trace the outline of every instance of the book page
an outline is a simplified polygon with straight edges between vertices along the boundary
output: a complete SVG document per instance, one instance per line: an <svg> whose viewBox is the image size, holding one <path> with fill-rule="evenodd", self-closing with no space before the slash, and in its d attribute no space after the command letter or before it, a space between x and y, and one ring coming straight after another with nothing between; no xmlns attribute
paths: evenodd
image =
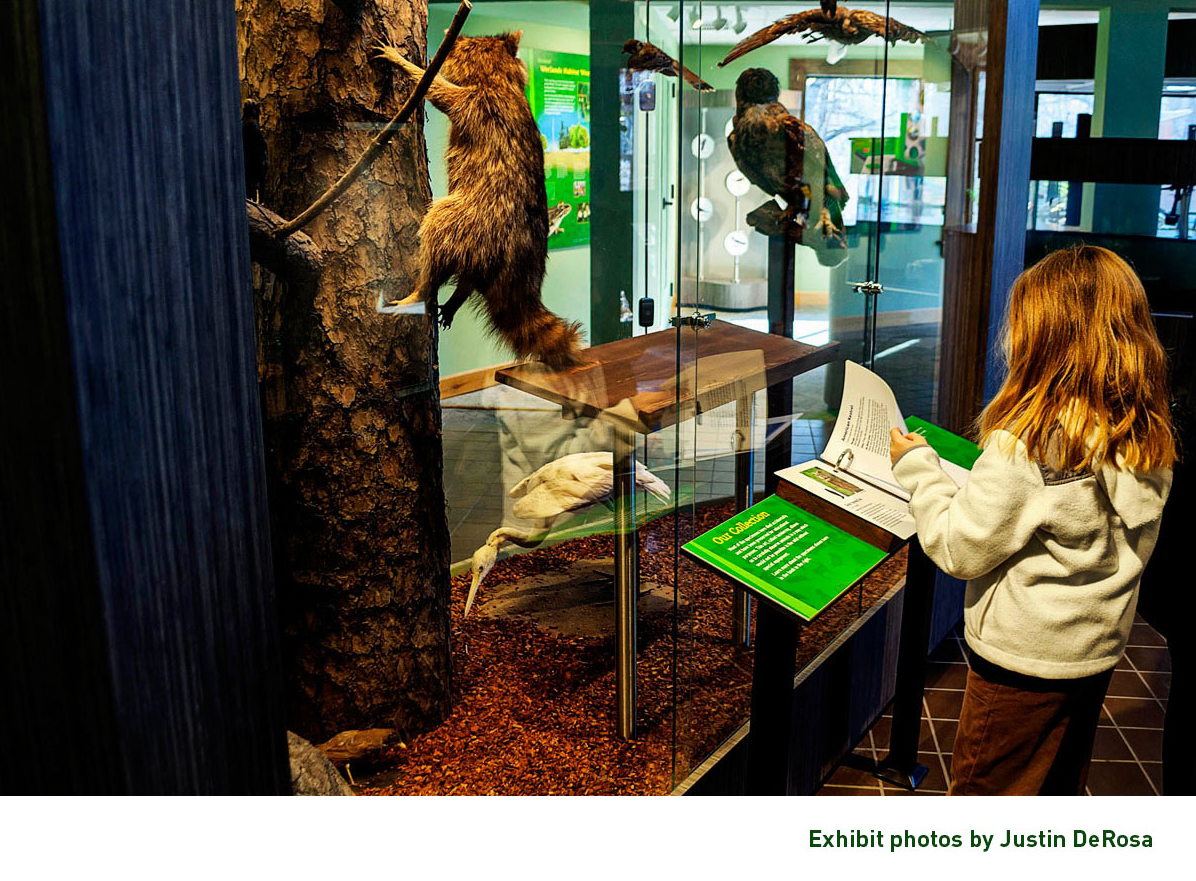
<svg viewBox="0 0 1196 881"><path fill-rule="evenodd" d="M777 472L777 476L903 539L909 538L916 530L916 524L906 502L861 480L855 480L844 472L835 472L823 461L811 460Z"/></svg>
<svg viewBox="0 0 1196 881"><path fill-rule="evenodd" d="M909 495L893 478L889 453L890 429L896 426L905 434L906 426L892 390L882 378L849 359L845 364L844 388L837 421L822 455L824 460L834 465L845 450L850 450L850 462L845 456L841 469L874 483L908 501Z"/></svg>

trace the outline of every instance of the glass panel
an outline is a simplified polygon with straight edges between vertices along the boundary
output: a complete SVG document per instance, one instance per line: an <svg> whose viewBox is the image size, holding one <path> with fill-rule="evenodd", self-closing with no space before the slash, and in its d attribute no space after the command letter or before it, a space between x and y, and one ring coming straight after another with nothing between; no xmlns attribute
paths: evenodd
<svg viewBox="0 0 1196 881"><path fill-rule="evenodd" d="M751 451L751 487L757 501L771 488L765 464L778 468L815 458L821 451L841 393L842 361L806 372L768 392L764 388L765 343L745 341L727 351L722 326L776 333L812 346L842 340L842 356L860 360L865 347L863 300L853 285L875 277L878 215L886 193L892 193L893 219L920 224L926 211L941 216L942 190L924 185L918 199L900 181L888 182L870 168L884 138L927 101L939 119L945 99L933 91L924 99L919 80L905 71L922 48L888 47L877 36L852 47L788 34L720 67L732 46L790 11L773 5L681 3L670 23L679 42L681 62L712 88L680 87L680 313L717 316L711 328L696 331L691 372L687 341L682 349L682 382L714 394L680 436L692 453L693 532L705 532L744 505L748 458L736 449ZM729 582L681 558L679 565L678 604L676 778L680 781L729 738L737 737L750 712L753 649L736 644L736 594ZM750 114L737 123L736 82L752 68L773 75L781 113L803 121L806 151L732 150L727 138L738 124L741 143L751 143ZM802 631L799 666L810 662L890 584L883 576L855 589ZM784 278L785 237L779 234L792 213L805 227L791 226L790 278ZM770 177L789 173L802 180L807 190L766 184ZM901 60L903 77L886 80L886 55ZM863 7L884 14L888 5L873 3ZM777 439L788 443L777 460Z"/></svg>
<svg viewBox="0 0 1196 881"><path fill-rule="evenodd" d="M919 43L913 52L905 50L898 73L898 61L891 55L885 110L886 161L884 175L870 174L861 189L878 192L879 218L875 277L884 288L877 298L871 366L893 389L903 414L935 421L943 299L943 249L947 184L947 146L950 133L953 61L948 38ZM943 2L918 4L920 28L930 33L949 34L955 17L953 4Z"/></svg>
<svg viewBox="0 0 1196 881"><path fill-rule="evenodd" d="M594 350L585 357L596 366L561 378L533 365L520 383L488 381L485 374L511 360L510 353L488 333L486 315L463 310L440 338L440 370L450 383L481 387L444 398L444 463L455 578L454 601L468 588L471 557L499 527L534 533L531 548L504 543L467 619L454 617L453 644L458 707L470 718L470 765L504 768L493 784L500 793L664 794L672 787L675 532L688 514L686 488L678 479L678 434L673 424L654 431L628 428L629 416L647 400L658 404L676 396L676 337L668 322L676 248L675 96L660 77L626 69L621 40L646 33L649 3L475 2L464 35L522 31L518 56L529 66L528 99L543 143L550 230L542 302L564 320L579 322ZM517 487L534 473L550 488L552 469L569 463L570 485L595 480L596 496L570 510L555 510L557 491L546 494L544 510L532 509ZM450 128L444 115L429 109L426 126L434 198L448 191L443 156ZM623 656L637 661L634 670L618 663L619 586L636 585L631 597L639 644ZM659 337L638 355L622 361L601 346L655 332ZM434 50L458 4L431 3L428 30ZM618 466L631 455L646 470L621 493ZM627 750L620 724L634 723L635 749ZM620 541L620 516L634 513Z"/></svg>

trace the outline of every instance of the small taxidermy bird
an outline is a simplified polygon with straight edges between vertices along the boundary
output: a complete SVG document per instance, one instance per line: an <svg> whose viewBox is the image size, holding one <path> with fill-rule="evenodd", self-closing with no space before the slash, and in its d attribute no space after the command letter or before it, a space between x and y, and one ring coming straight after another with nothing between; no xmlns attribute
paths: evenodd
<svg viewBox="0 0 1196 881"><path fill-rule="evenodd" d="M827 239L842 239L842 208L849 196L818 133L803 121L791 115L779 101L780 87L777 78L767 69L753 68L740 73L736 87L736 109L727 143L736 165L749 181L768 194L781 197L787 204L781 222L804 226L806 213L816 213L818 219L813 228ZM803 244L816 245L803 236Z"/></svg>
<svg viewBox="0 0 1196 881"><path fill-rule="evenodd" d="M247 198L258 201L259 192L268 169L268 155L266 141L260 127L260 107L256 101L250 100L243 105L242 122L242 131Z"/></svg>
<svg viewBox="0 0 1196 881"><path fill-rule="evenodd" d="M820 0L820 9L801 12L786 16L749 36L737 44L718 65L722 67L742 56L787 34L805 33L807 42L814 42L824 39L844 45L856 45L873 36L880 36L893 45L898 41L917 42L927 39L923 33L900 22L870 11L849 9L839 6L836 0Z"/></svg>
<svg viewBox="0 0 1196 881"><path fill-rule="evenodd" d="M579 325L566 323L543 306L540 293L545 271L549 225L542 140L526 98L527 68L517 57L521 31L494 36L459 37L427 93L427 99L450 119L450 135L445 155L449 184L449 195L432 203L420 226L420 274L416 290L398 305L426 302L439 311L440 324L448 329L458 309L476 292L493 331L522 359L538 359L556 370L579 364ZM378 51L414 82L424 75L422 68L406 60L395 46L381 45ZM436 306L438 288L455 277L456 289L444 306Z"/></svg>
<svg viewBox="0 0 1196 881"><path fill-rule="evenodd" d="M505 526L492 532L486 543L472 555L472 581L465 608L465 616L469 612L482 581L495 564L498 553L507 542L534 548L546 538L549 525L558 516L609 501L613 492L614 478L613 454L609 452L585 452L568 455L544 465L518 483L508 494L517 500L511 511L516 518L539 521L541 526L535 533ZM636 486L667 502L671 496L670 487L637 461L635 479Z"/></svg>
<svg viewBox="0 0 1196 881"><path fill-rule="evenodd" d="M680 74L694 89L701 91L711 91L715 89L687 68L682 66L674 59L653 44L629 38L623 45L622 52L631 56L627 63L628 69L640 71L654 71L667 76L676 77Z"/></svg>

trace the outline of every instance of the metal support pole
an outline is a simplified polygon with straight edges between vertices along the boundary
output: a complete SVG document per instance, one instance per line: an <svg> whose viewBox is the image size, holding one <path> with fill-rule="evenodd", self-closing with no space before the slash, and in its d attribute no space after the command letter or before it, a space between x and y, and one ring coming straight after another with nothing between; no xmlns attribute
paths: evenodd
<svg viewBox="0 0 1196 881"><path fill-rule="evenodd" d="M794 720L793 691L796 668L796 655L800 624L768 601L761 601L758 606L757 642L753 674L746 779L746 795L787 795L789 791L790 757L801 750L793 741L801 734Z"/></svg>
<svg viewBox="0 0 1196 881"><path fill-rule="evenodd" d="M618 428L614 432L614 473L613 496L615 515L614 555L615 561L615 593L614 602L616 659L615 694L618 735L627 741L636 737L636 603L638 595L638 541L635 512L635 462L634 433Z"/></svg>
<svg viewBox="0 0 1196 881"><path fill-rule="evenodd" d="M899 643L896 691L894 700L889 752L879 765L875 776L910 789L915 789L929 770L918 762L918 750L934 586L936 569L915 538L910 543Z"/></svg>
<svg viewBox="0 0 1196 881"><path fill-rule="evenodd" d="M794 291L795 243L782 236L770 236L768 240L768 275L767 282L769 333L792 339L795 313ZM792 425L788 424L777 430L765 448L765 494L775 493L778 481L774 472L792 465ZM769 386L767 393L767 413L770 425L774 425L773 420L792 414L793 394L792 380L785 380Z"/></svg>
<svg viewBox="0 0 1196 881"><path fill-rule="evenodd" d="M735 464L735 497L736 511L742 511L753 505L754 454L753 437L754 396L748 395L736 399ZM737 586L733 589L732 624L732 640L735 645L747 647L751 642L751 595L744 589Z"/></svg>

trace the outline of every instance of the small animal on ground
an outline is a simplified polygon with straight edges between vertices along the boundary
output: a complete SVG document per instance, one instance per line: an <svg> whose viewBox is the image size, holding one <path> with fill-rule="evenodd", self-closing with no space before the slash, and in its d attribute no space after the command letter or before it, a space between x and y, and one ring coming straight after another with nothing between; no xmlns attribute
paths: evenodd
<svg viewBox="0 0 1196 881"><path fill-rule="evenodd" d="M557 370L579 364L580 339L579 323L567 323L542 305L541 290L546 264L549 225L542 140L526 98L527 68L517 55L521 31L493 36L459 37L427 92L427 99L450 119L450 133L446 155L449 195L432 203L420 226L420 274L415 291L396 305L425 302L435 311L438 288L455 277L456 290L438 312L442 326L449 328L458 309L475 293L494 333L521 359L536 359ZM413 83L423 76L424 69L404 58L397 46L381 45L380 56L396 65Z"/></svg>

